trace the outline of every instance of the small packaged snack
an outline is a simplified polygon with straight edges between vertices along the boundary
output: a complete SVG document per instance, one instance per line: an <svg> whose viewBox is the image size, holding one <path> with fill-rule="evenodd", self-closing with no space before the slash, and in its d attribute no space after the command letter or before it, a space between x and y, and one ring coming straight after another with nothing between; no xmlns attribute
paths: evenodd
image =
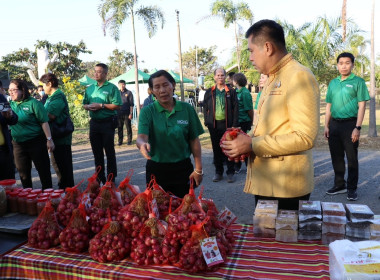
<svg viewBox="0 0 380 280"><path fill-rule="evenodd" d="M366 220L373 220L374 218L374 214L372 210L366 205L360 204L346 204L347 211L347 215L352 222L353 219Z"/></svg>
<svg viewBox="0 0 380 280"><path fill-rule="evenodd" d="M279 229L286 230L297 230L298 226L298 216L297 211L291 210L279 210L278 213L276 220L276 230L281 230Z"/></svg>
<svg viewBox="0 0 380 280"><path fill-rule="evenodd" d="M278 210L278 200L258 200L255 210L255 215L258 214L272 214L277 216Z"/></svg>
<svg viewBox="0 0 380 280"><path fill-rule="evenodd" d="M321 203L322 205L323 215L336 216L346 216L346 212L344 207L342 203L334 202L323 202Z"/></svg>
<svg viewBox="0 0 380 280"><path fill-rule="evenodd" d="M300 200L299 203L299 214L310 215L314 214L319 215L321 215L322 214L321 209L321 202L319 201L308 201Z"/></svg>

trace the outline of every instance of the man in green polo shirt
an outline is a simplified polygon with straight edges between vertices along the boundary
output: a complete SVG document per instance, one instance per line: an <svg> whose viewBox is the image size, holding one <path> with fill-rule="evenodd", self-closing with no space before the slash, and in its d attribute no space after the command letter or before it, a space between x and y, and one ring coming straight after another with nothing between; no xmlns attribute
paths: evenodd
<svg viewBox="0 0 380 280"><path fill-rule="evenodd" d="M117 175L117 169L114 145L115 128L117 127L117 112L122 104L120 94L118 88L106 80L108 71L107 65L100 63L95 66L95 79L98 84L91 85L86 89L83 101L83 108L89 111L90 117L90 141L95 161L95 167L101 166L101 170L98 176L98 180L104 184L106 180L104 169L104 157L103 148L107 158L107 178L109 173L113 173L113 181Z"/></svg>
<svg viewBox="0 0 380 280"><path fill-rule="evenodd" d="M326 97L326 111L324 135L328 140L332 163L335 175L334 186L325 193L332 195L347 192L347 199L353 201L357 200L357 193L358 173L359 169L358 162L358 149L361 126L364 118L366 101L370 99L367 87L363 79L353 74L352 70L354 66L354 57L351 53L343 52L337 58L337 66L340 76L332 80L329 85ZM344 177L345 173L345 164L344 155L346 154L348 166L347 188Z"/></svg>

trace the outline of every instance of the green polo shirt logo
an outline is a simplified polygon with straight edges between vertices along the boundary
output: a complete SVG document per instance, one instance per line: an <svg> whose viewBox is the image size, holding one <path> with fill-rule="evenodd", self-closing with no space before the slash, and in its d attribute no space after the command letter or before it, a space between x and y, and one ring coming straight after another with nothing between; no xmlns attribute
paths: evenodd
<svg viewBox="0 0 380 280"><path fill-rule="evenodd" d="M186 120L177 120L177 124L182 125L188 125L188 121Z"/></svg>
<svg viewBox="0 0 380 280"><path fill-rule="evenodd" d="M21 108L25 111L29 111L29 109L30 108L26 107Z"/></svg>
<svg viewBox="0 0 380 280"><path fill-rule="evenodd" d="M354 86L352 85L347 84L346 87L348 87L352 88Z"/></svg>

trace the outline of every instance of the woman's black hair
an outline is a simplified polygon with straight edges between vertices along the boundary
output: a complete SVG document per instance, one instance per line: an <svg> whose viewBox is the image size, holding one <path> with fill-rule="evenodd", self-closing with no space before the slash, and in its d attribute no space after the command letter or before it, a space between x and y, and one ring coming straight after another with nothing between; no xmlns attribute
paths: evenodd
<svg viewBox="0 0 380 280"><path fill-rule="evenodd" d="M58 81L57 77L53 74L52 73L49 73L42 75L40 79L39 79L42 83L46 84L50 82L52 87L54 88L58 88Z"/></svg>
<svg viewBox="0 0 380 280"><path fill-rule="evenodd" d="M148 82L151 89L153 89L153 79L156 78L163 76L172 84L175 86L176 83L175 80L167 71L163 70L159 70L151 75Z"/></svg>
<svg viewBox="0 0 380 280"><path fill-rule="evenodd" d="M14 79L10 81L10 84L15 84L17 88L23 92L23 95L22 100L24 100L30 97L29 90L27 85L23 80L19 79Z"/></svg>

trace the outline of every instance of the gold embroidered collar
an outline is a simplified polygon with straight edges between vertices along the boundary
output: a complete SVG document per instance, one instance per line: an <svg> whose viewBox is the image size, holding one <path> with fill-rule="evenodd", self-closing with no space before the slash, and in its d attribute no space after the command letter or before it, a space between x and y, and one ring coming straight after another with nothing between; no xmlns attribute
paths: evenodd
<svg viewBox="0 0 380 280"><path fill-rule="evenodd" d="M282 68L289 62L293 59L292 54L288 53L290 54L285 55L281 60L270 69L269 74L270 75L274 74L280 70Z"/></svg>

